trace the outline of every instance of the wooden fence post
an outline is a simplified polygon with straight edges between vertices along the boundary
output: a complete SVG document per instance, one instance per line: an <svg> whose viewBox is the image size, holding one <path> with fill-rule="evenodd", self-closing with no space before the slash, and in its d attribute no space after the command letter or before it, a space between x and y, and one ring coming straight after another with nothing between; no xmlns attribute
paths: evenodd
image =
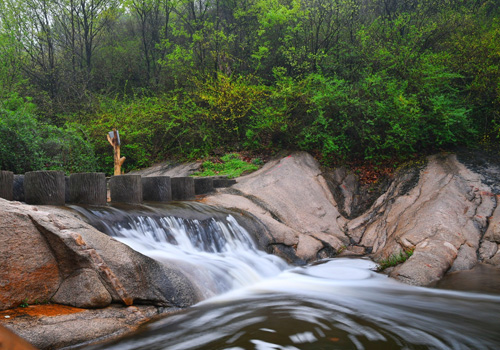
<svg viewBox="0 0 500 350"><path fill-rule="evenodd" d="M95 205L99 205L103 206L106 205L107 199L106 178L104 173L78 173L76 174L72 174L69 178L70 199L68 200L72 203Z"/></svg>
<svg viewBox="0 0 500 350"><path fill-rule="evenodd" d="M65 177L63 171L34 171L32 172L26 172L24 180L25 198L26 204L55 205L65 205Z"/></svg>
<svg viewBox="0 0 500 350"><path fill-rule="evenodd" d="M12 172L8 171L0 171L0 198L4 198L4 199L12 201L13 199L13 187L14 175Z"/></svg>

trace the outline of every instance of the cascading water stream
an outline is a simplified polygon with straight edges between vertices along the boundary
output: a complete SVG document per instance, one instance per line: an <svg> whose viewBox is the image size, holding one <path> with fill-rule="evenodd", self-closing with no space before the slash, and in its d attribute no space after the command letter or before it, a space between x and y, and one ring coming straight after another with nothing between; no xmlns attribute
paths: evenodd
<svg viewBox="0 0 500 350"><path fill-rule="evenodd" d="M136 333L110 343L96 346L91 349L230 349L234 350L259 349L473 349L500 349L500 296L495 295L414 287L402 284L374 271L375 263L362 259L332 259L308 266L294 268L285 264L282 260L258 250L251 237L238 223L231 214L196 204L182 204L183 208L176 206L138 207L126 210L111 207L88 209L75 207L97 227L139 251L160 261L179 266L190 272L199 285L209 291L206 296L210 298L188 309L149 324ZM193 211L197 212L198 219L190 216Z"/></svg>
<svg viewBox="0 0 500 350"><path fill-rule="evenodd" d="M237 288L253 284L264 278L277 275L288 266L278 257L267 254L257 249L253 239L230 213L194 203L176 206L170 205L157 207L149 206L138 206L128 210L124 210L114 207L72 207L83 215L90 223L109 235L119 240L139 252L161 262L175 265L193 278L205 293L206 298ZM199 218L190 218L194 213L198 213ZM169 214L173 210L178 216Z"/></svg>

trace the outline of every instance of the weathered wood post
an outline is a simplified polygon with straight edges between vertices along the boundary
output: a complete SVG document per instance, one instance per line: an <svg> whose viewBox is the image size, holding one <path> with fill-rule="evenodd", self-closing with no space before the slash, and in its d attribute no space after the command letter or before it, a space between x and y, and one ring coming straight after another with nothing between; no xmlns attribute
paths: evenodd
<svg viewBox="0 0 500 350"><path fill-rule="evenodd" d="M14 176L13 172L9 171L0 171L0 198L3 198L7 200L13 200L13 186Z"/></svg>
<svg viewBox="0 0 500 350"><path fill-rule="evenodd" d="M69 179L70 197L69 201L73 203L95 205L106 205L107 199L107 191L106 178L104 173L77 173L71 175Z"/></svg>
<svg viewBox="0 0 500 350"><path fill-rule="evenodd" d="M195 190L195 195L206 194L214 191L214 182L212 177L201 177L197 178L194 178Z"/></svg>
<svg viewBox="0 0 500 350"><path fill-rule="evenodd" d="M109 182L110 190L111 201L114 202L137 203L141 203L143 199L141 175L124 175L122 176L115 176L111 177Z"/></svg>
<svg viewBox="0 0 500 350"><path fill-rule="evenodd" d="M70 178L69 176L65 176L65 201L66 203L70 202Z"/></svg>
<svg viewBox="0 0 500 350"><path fill-rule="evenodd" d="M24 180L25 198L26 204L55 205L65 205L65 177L63 171L34 171L32 172L26 172Z"/></svg>
<svg viewBox="0 0 500 350"><path fill-rule="evenodd" d="M194 178L190 177L172 177L171 180L172 195L172 199L177 201L184 200L191 200L195 199L195 195Z"/></svg>
<svg viewBox="0 0 500 350"><path fill-rule="evenodd" d="M144 200L147 201L168 202L172 200L171 181L170 177L166 176L156 176L152 177L142 177L143 197Z"/></svg>
<svg viewBox="0 0 500 350"><path fill-rule="evenodd" d="M13 199L16 201L24 202L25 200L24 187L24 174L19 174L21 175L14 175L13 192Z"/></svg>
<svg viewBox="0 0 500 350"><path fill-rule="evenodd" d="M121 144L118 130L114 129L110 132L107 135L107 139L113 148L114 162L114 175L121 175L121 167L123 164L126 158L124 157L120 157L120 144Z"/></svg>

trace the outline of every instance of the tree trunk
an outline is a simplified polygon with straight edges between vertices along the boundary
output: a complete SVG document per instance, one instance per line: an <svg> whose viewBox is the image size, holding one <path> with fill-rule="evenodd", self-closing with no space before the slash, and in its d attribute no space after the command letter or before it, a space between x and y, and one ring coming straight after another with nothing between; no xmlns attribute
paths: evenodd
<svg viewBox="0 0 500 350"><path fill-rule="evenodd" d="M7 200L13 200L13 180L14 176L12 172L8 171L0 171L0 198L3 198Z"/></svg>
<svg viewBox="0 0 500 350"><path fill-rule="evenodd" d="M34 171L25 173L24 185L25 193L25 200L27 204L52 205L65 205L65 177L63 172L59 171Z"/></svg>
<svg viewBox="0 0 500 350"><path fill-rule="evenodd" d="M69 201L73 203L95 205L106 205L107 199L106 178L104 173L79 173L77 174L71 174L69 183L70 195Z"/></svg>
<svg viewBox="0 0 500 350"><path fill-rule="evenodd" d="M143 199L142 188L142 183L140 175L123 175L119 176L115 176L111 177L110 182L110 190L111 202L141 203Z"/></svg>
<svg viewBox="0 0 500 350"><path fill-rule="evenodd" d="M194 178L190 177L175 177L171 179L172 195L172 199L177 201L184 200L191 200L195 199L195 193Z"/></svg>
<svg viewBox="0 0 500 350"><path fill-rule="evenodd" d="M170 177L166 176L158 176L154 177L142 177L143 195L143 200L147 201L168 202L172 200L171 183Z"/></svg>

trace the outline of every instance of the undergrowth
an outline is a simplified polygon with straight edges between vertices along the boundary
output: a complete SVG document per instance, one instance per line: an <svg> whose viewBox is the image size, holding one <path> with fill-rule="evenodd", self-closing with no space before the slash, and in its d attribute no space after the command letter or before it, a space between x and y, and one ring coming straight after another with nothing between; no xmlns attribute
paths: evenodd
<svg viewBox="0 0 500 350"><path fill-rule="evenodd" d="M193 174L193 176L210 176L223 175L229 178L233 178L241 176L244 173L249 173L257 170L262 163L262 161L258 158L248 161L242 159L241 155L237 153L229 153L219 159L209 160L204 162L200 171Z"/></svg>
<svg viewBox="0 0 500 350"><path fill-rule="evenodd" d="M380 260L378 263L377 271L382 271L390 267L392 267L404 262L410 258L413 255L414 249L408 249L404 251L402 251L398 254L394 254L385 259Z"/></svg>

